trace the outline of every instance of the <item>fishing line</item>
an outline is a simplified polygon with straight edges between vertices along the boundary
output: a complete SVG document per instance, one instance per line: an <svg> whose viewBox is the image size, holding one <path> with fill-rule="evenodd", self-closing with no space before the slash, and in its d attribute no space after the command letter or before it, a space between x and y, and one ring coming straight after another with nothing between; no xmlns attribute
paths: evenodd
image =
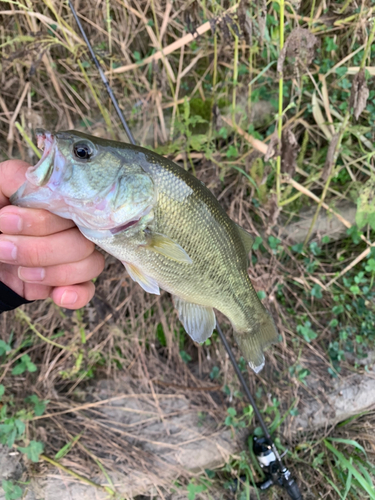
<svg viewBox="0 0 375 500"><path fill-rule="evenodd" d="M236 374L252 407L264 434L263 438L254 438L253 445L255 455L260 465L265 473L265 480L257 486L262 490L268 489L272 485L276 484L285 488L289 496L294 500L302 500L302 496L300 492L297 484L292 477L289 471L284 465L261 414L246 382L242 374L233 352L227 341L221 329L220 325L216 321L216 328L223 344L227 352ZM103 70L96 56L75 10L71 1L67 1L92 58L114 106L131 144L137 145L107 79Z"/></svg>

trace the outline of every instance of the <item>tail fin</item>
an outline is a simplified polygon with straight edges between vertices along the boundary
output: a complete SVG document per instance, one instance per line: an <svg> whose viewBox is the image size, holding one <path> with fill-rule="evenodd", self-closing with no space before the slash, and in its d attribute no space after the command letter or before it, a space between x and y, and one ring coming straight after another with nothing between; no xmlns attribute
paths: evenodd
<svg viewBox="0 0 375 500"><path fill-rule="evenodd" d="M238 345L249 365L256 373L260 372L264 366L265 361L263 351L266 348L271 344L276 342L278 338L277 330L274 322L269 312L265 309L259 321L254 321L254 323L246 332L235 332L234 336Z"/></svg>

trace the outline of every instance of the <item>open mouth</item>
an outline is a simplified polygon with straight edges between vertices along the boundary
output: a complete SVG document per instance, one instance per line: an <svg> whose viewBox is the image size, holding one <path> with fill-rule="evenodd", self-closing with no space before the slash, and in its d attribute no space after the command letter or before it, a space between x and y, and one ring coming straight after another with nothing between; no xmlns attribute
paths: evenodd
<svg viewBox="0 0 375 500"><path fill-rule="evenodd" d="M50 178L53 171L54 158L54 154L52 153L53 147L55 143L55 139L52 133L37 128L36 132L38 148L44 152L38 163L27 171L26 177L29 182L36 186L44 186Z"/></svg>

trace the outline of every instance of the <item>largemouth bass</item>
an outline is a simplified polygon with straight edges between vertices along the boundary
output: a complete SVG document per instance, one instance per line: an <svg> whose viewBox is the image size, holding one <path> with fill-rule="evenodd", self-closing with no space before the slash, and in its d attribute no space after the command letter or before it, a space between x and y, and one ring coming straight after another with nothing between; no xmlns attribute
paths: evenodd
<svg viewBox="0 0 375 500"><path fill-rule="evenodd" d="M121 261L132 279L149 293L159 294L161 288L172 294L174 303L184 328L194 341L201 343L211 336L216 324L214 309L220 311L231 321L235 334L235 338L245 358L256 373L264 366L263 349L277 340L277 332L272 318L259 299L248 276L248 255L253 242L251 236L231 220L213 195L202 182L173 162L146 149L128 144L98 138L75 131L51 133L39 130L37 134L38 147L44 151L41 160L26 172L26 181L11 198L10 203L24 207L44 208L57 215L73 220L84 236Z"/></svg>

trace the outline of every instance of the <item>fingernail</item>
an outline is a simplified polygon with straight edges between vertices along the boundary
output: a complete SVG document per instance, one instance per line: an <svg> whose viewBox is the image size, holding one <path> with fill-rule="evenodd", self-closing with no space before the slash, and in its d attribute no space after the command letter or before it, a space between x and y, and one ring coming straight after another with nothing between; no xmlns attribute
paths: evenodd
<svg viewBox="0 0 375 500"><path fill-rule="evenodd" d="M5 214L0 216L0 228L3 233L17 234L18 233L22 231L23 221L21 217L15 214Z"/></svg>
<svg viewBox="0 0 375 500"><path fill-rule="evenodd" d="M42 281L45 277L46 273L44 268L29 268L21 267L21 265L18 269L18 275L20 279L26 282L38 282Z"/></svg>
<svg viewBox="0 0 375 500"><path fill-rule="evenodd" d="M64 306L70 306L75 304L78 298L78 294L76 292L72 291L65 291L62 296L61 301L61 305Z"/></svg>
<svg viewBox="0 0 375 500"><path fill-rule="evenodd" d="M0 260L5 261L12 261L16 260L17 254L17 248L14 244L13 242L2 240L4 241L0 241Z"/></svg>

